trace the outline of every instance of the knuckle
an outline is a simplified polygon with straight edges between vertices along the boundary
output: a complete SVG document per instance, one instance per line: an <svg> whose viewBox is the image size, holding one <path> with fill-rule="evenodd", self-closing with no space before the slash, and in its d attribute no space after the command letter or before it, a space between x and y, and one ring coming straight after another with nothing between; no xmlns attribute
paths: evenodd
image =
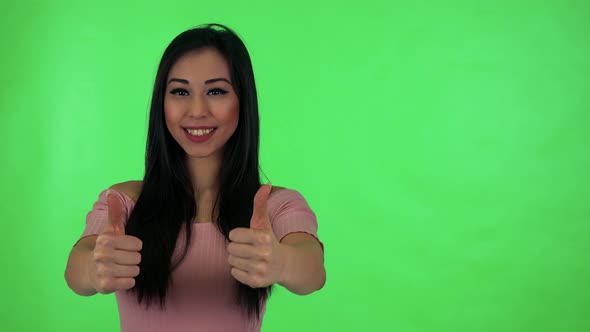
<svg viewBox="0 0 590 332"><path fill-rule="evenodd" d="M99 282L99 288L101 293L103 293L110 292L112 285L111 281L108 279L101 279Z"/></svg>
<svg viewBox="0 0 590 332"><path fill-rule="evenodd" d="M99 234L95 242L95 247L99 247L104 245L105 237L105 235L103 234Z"/></svg>
<svg viewBox="0 0 590 332"><path fill-rule="evenodd" d="M96 263L94 267L94 272L97 277L101 277L103 275L102 272L103 268L103 264L101 263Z"/></svg>
<svg viewBox="0 0 590 332"><path fill-rule="evenodd" d="M261 251L260 255L260 259L264 260L265 261L269 261L271 258L272 254L270 249L265 249Z"/></svg>
<svg viewBox="0 0 590 332"><path fill-rule="evenodd" d="M99 252L96 248L92 251L91 256L91 260L95 263L99 262Z"/></svg>
<svg viewBox="0 0 590 332"><path fill-rule="evenodd" d="M258 235L258 240L260 244L266 244L270 243L270 235L265 233L262 233Z"/></svg>
<svg viewBox="0 0 590 332"><path fill-rule="evenodd" d="M255 267L256 272L261 275L265 275L267 271L267 265L265 264L257 264Z"/></svg>
<svg viewBox="0 0 590 332"><path fill-rule="evenodd" d="M231 275L237 280L242 283L247 284L247 280L244 277L244 276L239 273L238 269L234 267L234 268L231 269Z"/></svg>
<svg viewBox="0 0 590 332"><path fill-rule="evenodd" d="M107 260L108 256L105 252L106 251L102 250L98 249L100 250L95 250L93 253L93 260L96 262L103 262Z"/></svg>
<svg viewBox="0 0 590 332"><path fill-rule="evenodd" d="M108 247L112 246L112 237L109 235L102 234L100 235L99 235L96 241L96 245L102 247Z"/></svg>
<svg viewBox="0 0 590 332"><path fill-rule="evenodd" d="M110 273L110 268L109 268L104 264L99 264L97 267L97 275L102 276L108 276Z"/></svg>

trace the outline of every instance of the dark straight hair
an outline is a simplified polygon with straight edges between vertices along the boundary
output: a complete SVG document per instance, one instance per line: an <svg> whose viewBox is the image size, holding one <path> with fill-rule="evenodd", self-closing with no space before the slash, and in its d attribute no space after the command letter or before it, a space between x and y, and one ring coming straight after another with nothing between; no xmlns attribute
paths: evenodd
<svg viewBox="0 0 590 332"><path fill-rule="evenodd" d="M186 255L191 238L192 225L197 209L192 182L186 164L186 154L167 130L164 115L164 99L169 71L176 61L187 52L210 47L215 49L223 55L229 67L233 87L239 99L239 119L237 129L225 145L219 180L220 186L215 205L219 211L218 217L215 221L219 231L229 240L229 232L236 227L249 227L254 196L261 185L259 171L259 121L257 95L253 71L249 54L244 44L232 30L220 24L207 24L184 32L174 38L163 54L156 76L151 103L145 160L145 174L143 180L143 188L127 223L126 232L143 240L142 259L140 265L140 274L136 278L136 286L130 290L135 293L139 304L143 303L147 306L157 301L164 310L167 288L171 285L171 272ZM237 295L236 302L242 306L249 318L259 318L262 306L270 294L272 287L252 288L236 281ZM176 243L183 227L186 235L181 254L176 261L172 261Z"/></svg>

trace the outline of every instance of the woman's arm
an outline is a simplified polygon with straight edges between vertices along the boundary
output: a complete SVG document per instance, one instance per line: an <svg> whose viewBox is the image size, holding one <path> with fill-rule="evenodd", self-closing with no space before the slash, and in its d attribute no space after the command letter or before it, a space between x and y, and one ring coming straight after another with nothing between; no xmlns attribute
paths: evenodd
<svg viewBox="0 0 590 332"><path fill-rule="evenodd" d="M268 199L270 191L270 185L261 186L255 196L250 228L235 228L229 233L228 254L228 262L232 268L230 273L239 281L254 288L265 287L274 283L278 283L294 293L302 295L310 293L323 287L326 277L323 261L323 251L318 240L311 235L304 232L290 232L279 241L274 232L268 211Z"/></svg>
<svg viewBox="0 0 590 332"><path fill-rule="evenodd" d="M123 202L113 194L106 193L106 202L108 214L108 221L98 235L91 235L80 240L71 251L65 271L65 279L71 289L78 294L86 296L98 293L108 294L120 290L131 289L135 284L135 278L140 273L139 265L141 261L141 255L142 241L136 237L124 234L126 213Z"/></svg>
<svg viewBox="0 0 590 332"><path fill-rule="evenodd" d="M285 263L280 284L295 294L304 295L311 293L320 289L324 286L326 279L326 272L324 266L324 253L317 239L306 233L291 233L284 237L280 242L284 251Z"/></svg>
<svg viewBox="0 0 590 332"><path fill-rule="evenodd" d="M75 293L84 296L88 296L96 294L97 292L91 285L88 275L88 265L91 259L92 251L95 245L97 236L93 235L91 236L85 237L78 242L72 249L69 256L65 272L65 278L68 285Z"/></svg>

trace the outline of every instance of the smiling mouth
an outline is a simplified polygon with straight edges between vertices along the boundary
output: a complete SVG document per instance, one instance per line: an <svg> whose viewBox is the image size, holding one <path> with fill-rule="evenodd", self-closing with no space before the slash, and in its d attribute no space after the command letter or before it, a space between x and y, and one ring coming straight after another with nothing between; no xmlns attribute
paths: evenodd
<svg viewBox="0 0 590 332"><path fill-rule="evenodd" d="M217 128L199 129L186 129L185 127L185 131L190 134L190 135L199 137L208 135L209 134L213 132Z"/></svg>

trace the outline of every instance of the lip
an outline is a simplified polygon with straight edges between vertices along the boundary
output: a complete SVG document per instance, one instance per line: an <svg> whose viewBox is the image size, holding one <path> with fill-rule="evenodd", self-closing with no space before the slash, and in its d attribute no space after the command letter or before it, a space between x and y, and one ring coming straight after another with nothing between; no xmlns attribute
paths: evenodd
<svg viewBox="0 0 590 332"><path fill-rule="evenodd" d="M214 126L189 126L187 127L183 127L183 129L189 129L193 130L200 129L216 129L216 127Z"/></svg>
<svg viewBox="0 0 590 332"><path fill-rule="evenodd" d="M212 137L216 131L216 127L206 127L202 126L200 127L185 127L183 130L185 134L186 137L193 142L197 143L201 143L206 141ZM215 129L208 134L203 136L196 136L189 134L187 130L185 129Z"/></svg>

